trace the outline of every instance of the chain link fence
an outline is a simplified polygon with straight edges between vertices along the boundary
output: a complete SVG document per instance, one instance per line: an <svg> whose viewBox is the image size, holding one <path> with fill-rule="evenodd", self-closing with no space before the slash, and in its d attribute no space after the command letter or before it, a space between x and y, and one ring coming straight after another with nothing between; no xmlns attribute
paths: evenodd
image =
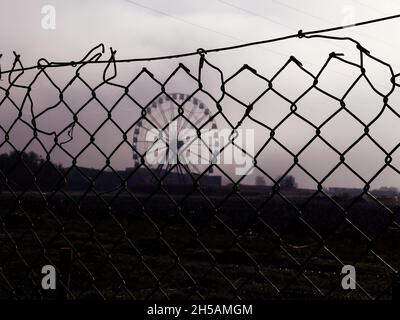
<svg viewBox="0 0 400 320"><path fill-rule="evenodd" d="M375 134L374 125L387 126L386 118L396 123L400 118L399 107L391 102L397 91L396 75L390 65L372 55L355 40L299 32L298 38L319 38L353 43L359 55L358 63L346 59L343 55L332 52L316 74L309 71L293 56L269 78L247 64L228 76L206 56L210 53L201 49L189 55L197 60L197 71L178 61L186 56L148 59L175 66L163 82L153 74L148 61L116 60L113 49L108 60L100 60L105 48L100 44L79 61L53 64L41 58L36 66L24 68L17 54L12 69L1 72L0 93L0 297L11 299L86 299L205 299L209 298L240 299L330 298L339 299L391 299L396 293L400 255L398 244L400 239L398 193L394 188L372 189L373 184L387 171L398 182L399 172L396 155L400 144L393 132L383 143ZM213 157L199 164L182 162L149 164L146 157L150 152L176 155L185 153L195 142L203 145ZM353 68L355 75L340 95L322 84L322 79L332 71L332 63ZM215 156L224 153L232 145L251 165L246 172L236 176L231 168L215 161ZM367 119L349 103L351 93L362 82L369 88L359 96L362 105L372 98L375 105ZM372 154L365 154L356 162L351 162L352 152L365 142L374 147L374 156L380 160L378 169L362 166ZM365 66L366 59L387 69L389 89L384 92L371 77L372 71ZM57 290L43 290L41 269L45 265L55 266L57 273ZM353 265L357 270L356 290L344 290L341 285L343 265ZM347 188L329 185L330 178L342 169L357 181L357 187ZM202 138L207 130L219 131L222 127L230 131L227 143L210 145ZM250 151L238 139L238 130L257 127L255 149ZM170 151L173 138L162 135L172 127L176 123L175 132L190 132L191 136L177 139L177 152ZM293 67L310 81L285 82L281 79L286 70ZM267 166L269 159L279 162L290 159L281 175ZM272 95L280 101L279 116L268 107L279 102L267 103L263 99ZM254 96L243 98L240 89L260 88ZM143 69L131 74L129 67L143 62ZM337 131L331 137L325 130L332 122ZM286 94L286 88L303 87L297 94ZM129 81L123 81L117 76L125 71L131 75ZM299 148L293 148L287 137L290 133L296 140ZM311 149L312 161L306 164L303 155ZM336 142L343 138L349 138L345 147L339 147ZM248 182L251 170L259 175L255 181ZM215 74L210 86L204 71ZM353 126L360 129L354 138L348 132ZM334 122L343 115L349 122ZM306 99L311 107L305 110L302 104ZM324 108L331 104L333 109L327 114ZM314 101L315 92L323 99ZM301 181L308 181L306 188Z"/></svg>

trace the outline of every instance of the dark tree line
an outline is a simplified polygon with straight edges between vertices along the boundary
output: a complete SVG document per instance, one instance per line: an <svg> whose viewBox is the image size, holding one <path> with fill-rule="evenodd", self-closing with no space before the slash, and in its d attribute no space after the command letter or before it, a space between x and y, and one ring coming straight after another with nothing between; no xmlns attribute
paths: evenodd
<svg viewBox="0 0 400 320"><path fill-rule="evenodd" d="M282 189L296 189L298 186L296 181L294 177L295 176L289 175L287 176L286 176L281 180L280 185Z"/></svg>
<svg viewBox="0 0 400 320"><path fill-rule="evenodd" d="M26 190L24 189L38 191L38 187L42 191L50 191L63 186L64 182L62 176L64 168L60 165L47 161L34 152L19 152L13 151L9 153L0 154L0 191L8 190L9 188L13 190Z"/></svg>
<svg viewBox="0 0 400 320"><path fill-rule="evenodd" d="M294 176L290 175L283 177L280 183L280 187L283 189L296 189L298 186ZM266 181L264 177L262 176L257 176L255 182L256 185L259 186L264 186L266 185Z"/></svg>

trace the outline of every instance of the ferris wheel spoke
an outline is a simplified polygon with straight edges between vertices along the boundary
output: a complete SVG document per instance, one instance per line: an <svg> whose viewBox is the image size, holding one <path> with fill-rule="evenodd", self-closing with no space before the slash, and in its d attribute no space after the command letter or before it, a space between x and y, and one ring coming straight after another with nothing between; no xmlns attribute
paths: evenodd
<svg viewBox="0 0 400 320"><path fill-rule="evenodd" d="M205 160L206 163L203 164L211 164L211 163L210 159L208 159L202 156L196 152L194 152L190 150L188 150L190 154L191 154L203 160Z"/></svg>
<svg viewBox="0 0 400 320"><path fill-rule="evenodd" d="M196 167L191 164L187 164L187 168L189 168L189 172L194 172L196 174L200 174L200 171L196 168L198 167Z"/></svg>
<svg viewBox="0 0 400 320"><path fill-rule="evenodd" d="M146 127L145 125L141 124L140 127L149 132L152 131L156 130L159 132L157 133L164 132L163 127L162 128L157 121L154 121L158 123L155 124L159 126L158 127L154 127L154 126L151 128ZM151 124L153 123L149 122L150 125L153 125Z"/></svg>
<svg viewBox="0 0 400 320"><path fill-rule="evenodd" d="M192 108L188 116L189 119L195 114L197 110L197 105L196 107L193 103L192 106Z"/></svg>
<svg viewBox="0 0 400 320"><path fill-rule="evenodd" d="M155 123L156 125L156 129L162 129L164 128L154 116L151 112L148 112L147 115L151 118L150 120ZM148 119L146 118L147 121L154 126L155 125L148 120L150 119ZM156 108L157 110L158 113L160 108Z"/></svg>
<svg viewBox="0 0 400 320"><path fill-rule="evenodd" d="M164 127L162 126L161 126L157 119L156 120L152 114L147 114L152 118L151 120L156 124L157 128L157 129L161 129Z"/></svg>
<svg viewBox="0 0 400 320"><path fill-rule="evenodd" d="M183 132L185 133L185 137L183 137L187 140L191 139L192 140L191 143L198 138L197 135L197 133L193 130L189 130L191 131Z"/></svg>
<svg viewBox="0 0 400 320"><path fill-rule="evenodd" d="M174 111L173 113L174 109L174 105L172 100L170 100L170 109L169 109L171 114L171 118L170 118L172 122L172 119L174 119Z"/></svg>
<svg viewBox="0 0 400 320"><path fill-rule="evenodd" d="M156 128L149 129L151 128L148 128L142 125L141 128L142 128L148 132L153 132L151 131L155 129ZM153 141L146 140L146 142L153 143L159 142L157 141L160 140L160 137L158 136L157 135L157 139ZM161 137L161 140L165 143L165 142ZM159 129L156 130L160 131ZM161 136L162 138L162 135Z"/></svg>
<svg viewBox="0 0 400 320"><path fill-rule="evenodd" d="M138 140L134 142L142 143L146 143L151 144L149 143L154 143L154 140L151 141L147 140Z"/></svg>
<svg viewBox="0 0 400 320"><path fill-rule="evenodd" d="M164 149L168 150L168 147L164 146L158 147L154 149L153 148L152 146L145 151L146 153L154 150L161 151L166 150Z"/></svg>
<svg viewBox="0 0 400 320"><path fill-rule="evenodd" d="M192 126L185 118L181 118L183 119L182 121L182 125L180 129L178 130L181 131L185 129L191 128Z"/></svg>
<svg viewBox="0 0 400 320"><path fill-rule="evenodd" d="M212 122L210 111L206 106L197 99L191 99L186 101L184 105L186 113L182 114L179 113L179 107L178 103L183 102L186 95L178 93L173 93L170 97L162 97L152 104L143 120L134 127L134 147L141 155L146 154L155 157L156 162L151 166L161 172L173 171L181 175L180 180L187 181L183 175L188 175L192 172L197 174L206 164L212 164L213 144L206 134L199 137L197 135L197 129L201 126L208 130L212 126L213 130L217 126ZM165 159L166 154L169 160L173 159L177 160L178 165L171 163L165 163L161 164L157 159ZM195 160L188 163L184 160L184 155L191 157ZM178 151L171 151L176 148ZM205 141L209 141L208 145Z"/></svg>
<svg viewBox="0 0 400 320"><path fill-rule="evenodd" d="M200 117L194 124L196 127L206 118L204 117Z"/></svg>
<svg viewBox="0 0 400 320"><path fill-rule="evenodd" d="M187 123L189 122L182 116L181 118L184 119L181 122L182 124L180 128L179 127L179 131L184 130L182 129L186 128ZM194 109L195 111L194 105L192 105L192 108L187 116L188 120L189 119L192 117L193 113ZM185 126L184 128L181 127Z"/></svg>
<svg viewBox="0 0 400 320"><path fill-rule="evenodd" d="M198 123L198 121L202 121L202 117L205 115L201 113L200 115L198 110L197 112L193 113L193 119L194 117L193 123Z"/></svg>
<svg viewBox="0 0 400 320"><path fill-rule="evenodd" d="M205 142L203 138L201 137L196 136L198 135L192 135L193 139L189 142L186 143L187 146L184 148L186 149L191 145L197 140L201 140L197 142L196 141L196 145L204 145L211 153L211 146ZM189 137L190 139L190 136L187 136L187 138Z"/></svg>
<svg viewBox="0 0 400 320"><path fill-rule="evenodd" d="M156 128L152 127L154 128L149 128L143 125L140 127L142 128L148 132L150 132L154 130L156 130L160 131L160 129Z"/></svg>
<svg viewBox="0 0 400 320"><path fill-rule="evenodd" d="M194 136L192 140L186 143L185 150L189 148L188 147L196 143L196 145L201 147L202 146L206 147L207 150L212 154L213 154L212 145L206 143L202 137L198 137L196 136L198 135ZM198 140L200 141L195 141Z"/></svg>
<svg viewBox="0 0 400 320"><path fill-rule="evenodd" d="M157 143L161 140L161 141L164 145L163 147L167 148L168 144L167 140L168 142L168 137L166 137L167 139L165 139L164 141L163 136L162 134L161 137L159 136L153 141L146 140L140 141L136 141L136 143L138 142L143 143L147 143L152 145L148 148L150 149Z"/></svg>
<svg viewBox="0 0 400 320"><path fill-rule="evenodd" d="M143 125L141 125L140 128L142 128L147 131L151 131L151 129Z"/></svg>
<svg viewBox="0 0 400 320"><path fill-rule="evenodd" d="M156 108L159 114L161 114L161 116L163 119L165 124L167 124L169 122L166 117L165 114L165 112L161 109L163 108Z"/></svg>

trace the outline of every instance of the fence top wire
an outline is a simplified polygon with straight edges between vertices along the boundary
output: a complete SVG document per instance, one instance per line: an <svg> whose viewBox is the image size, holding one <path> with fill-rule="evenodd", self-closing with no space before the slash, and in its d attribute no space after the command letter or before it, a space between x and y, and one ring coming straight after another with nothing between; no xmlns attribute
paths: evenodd
<svg viewBox="0 0 400 320"><path fill-rule="evenodd" d="M267 39L230 46L207 49L200 48L195 51L172 55L168 55L142 58L117 59L113 56L117 53L110 48L111 52L111 59L103 60L100 60L101 54L97 54L88 61L86 59L90 54L86 55L81 61L57 62L49 62L42 58L38 60L37 65L28 67L15 68L15 61L13 69L2 71L0 66L0 81L1 79L1 75L20 71L25 71L38 68L49 67L54 67L75 66L90 63L110 63L110 60L112 59L114 63L123 63L145 61L149 61L173 59L187 57L201 54L214 53L223 51L234 50L252 46L260 45L270 43L296 38L308 38L321 34L346 29L367 25L400 18L400 14L394 14L396 15L387 16L379 18L357 22L356 23L315 30L307 31L304 32L300 29L297 33L279 37ZM348 37L344 39L350 40L359 45L361 45L356 41ZM19 56L14 52L15 55L18 61ZM104 44L100 46L104 49ZM0 53L0 58L3 56Z"/></svg>

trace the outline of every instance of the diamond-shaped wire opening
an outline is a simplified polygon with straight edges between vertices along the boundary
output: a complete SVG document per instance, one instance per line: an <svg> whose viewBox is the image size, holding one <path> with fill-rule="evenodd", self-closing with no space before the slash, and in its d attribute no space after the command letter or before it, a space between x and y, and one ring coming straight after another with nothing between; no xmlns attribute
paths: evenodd
<svg viewBox="0 0 400 320"><path fill-rule="evenodd" d="M208 66L214 72L199 79L183 63L165 70L162 84L147 68L137 71L137 65L130 64L131 70L115 78L99 64L83 63L69 69L68 79L57 79L51 66L12 73L0 91L0 105L3 116L0 123L0 148L3 153L15 152L11 167L5 155L0 158L1 207L0 228L0 296L43 298L44 294L39 288L37 270L44 264L60 265L59 249L66 246L72 249L70 298L118 298L122 299L292 297L311 298L340 297L337 281L342 263L354 263L361 270L358 288L344 298L372 298L390 294L391 277L399 262L391 243L396 239L400 221L396 189L389 186L397 184L399 145L388 129L397 122L396 91L389 97L383 97L393 85L389 80L382 87L376 70L378 61L360 49L368 64L360 67L333 59L318 77L318 81L293 57L269 80L247 65L225 80L221 70L201 58L199 67ZM253 174L237 173L238 163L207 164L196 174L190 166L181 166L180 176L186 180L180 187L173 178L173 165L162 171L141 160L147 148L140 148L137 131L144 122L149 128L168 129L171 120L180 121L179 131L189 128L197 134L199 129L254 129L254 146L246 146L246 151L255 157ZM358 81L352 77L334 87L326 85L328 75L333 63L344 64L356 74L368 68ZM168 119L159 106L168 100L173 107ZM200 110L206 116L198 121L194 119L193 110ZM33 160L32 150L40 154L42 159ZM257 186L257 176L266 179ZM385 80L391 77L386 66ZM44 83L48 91L39 92ZM31 106L36 122L32 122ZM42 73L31 83L37 72Z"/></svg>

